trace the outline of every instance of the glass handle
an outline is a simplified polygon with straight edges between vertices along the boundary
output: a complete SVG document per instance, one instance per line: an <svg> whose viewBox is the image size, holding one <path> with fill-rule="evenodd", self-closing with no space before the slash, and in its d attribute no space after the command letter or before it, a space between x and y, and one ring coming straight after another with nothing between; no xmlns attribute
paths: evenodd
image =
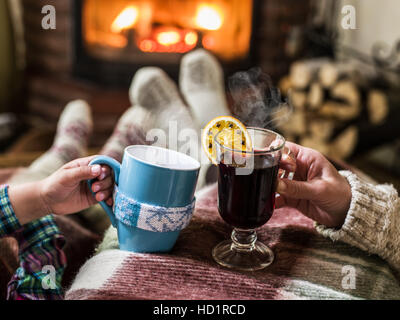
<svg viewBox="0 0 400 320"><path fill-rule="evenodd" d="M281 164L279 172L279 178L284 179L282 178L286 178L290 180L293 180L296 169L296 159L295 155L291 152L289 148L285 146L282 152L282 156L286 154L286 160L281 160Z"/></svg>

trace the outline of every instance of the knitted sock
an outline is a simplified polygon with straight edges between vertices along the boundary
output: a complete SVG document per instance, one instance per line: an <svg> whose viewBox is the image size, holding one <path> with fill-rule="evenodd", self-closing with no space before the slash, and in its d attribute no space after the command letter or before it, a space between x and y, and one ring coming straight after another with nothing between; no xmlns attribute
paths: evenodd
<svg viewBox="0 0 400 320"><path fill-rule="evenodd" d="M167 136L164 147L180 151L181 143L175 139L169 139L169 136L174 134L178 135L185 129L199 130L195 124L187 107L184 103L180 95L176 85L163 70L153 67L147 67L139 70L134 77L130 91L131 103L138 104L151 111L154 116L154 128L163 130Z"/></svg>
<svg viewBox="0 0 400 320"><path fill-rule="evenodd" d="M118 161L122 160L124 149L130 145L146 144L146 134L148 129L152 127L154 121L153 117L149 111L138 105L128 109L120 118L115 128L113 133L100 152L100 154L110 156Z"/></svg>
<svg viewBox="0 0 400 320"><path fill-rule="evenodd" d="M12 178L9 183L12 184L17 184L30 181L36 181L44 178L50 175L66 163L75 159L86 155L88 140L93 126L90 107L84 100L76 100L67 104L62 113L59 119L55 139L51 148L45 153L33 162L28 169Z"/></svg>
<svg viewBox="0 0 400 320"><path fill-rule="evenodd" d="M209 121L216 117L231 114L228 107L225 93L224 78L223 72L219 63L215 57L207 51L203 49L198 49L185 55L181 61L180 74L180 89L186 101L195 120L200 127L204 128Z"/></svg>
<svg viewBox="0 0 400 320"><path fill-rule="evenodd" d="M164 139L159 138L156 142L151 144L179 151L192 156L202 163L201 157L204 157L200 142L200 128L193 120L192 116L180 95L177 86L168 76L165 72L158 68L152 67L146 67L139 70L134 77L130 90L130 96L132 104L138 104L151 111L154 116L154 129L161 129L161 133L164 133ZM206 167L204 171L203 166L200 171L198 187L203 185L205 182ZM191 144L187 143L190 139ZM154 132L156 136L158 132ZM191 134L191 139L188 138Z"/></svg>

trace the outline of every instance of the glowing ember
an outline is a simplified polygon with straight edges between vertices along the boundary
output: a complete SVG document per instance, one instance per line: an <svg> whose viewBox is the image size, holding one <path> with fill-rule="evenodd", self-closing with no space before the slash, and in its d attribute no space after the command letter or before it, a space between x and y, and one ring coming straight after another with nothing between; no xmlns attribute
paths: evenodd
<svg viewBox="0 0 400 320"><path fill-rule="evenodd" d="M171 52L184 53L189 51L193 49L197 44L198 40L198 36L196 32L192 30L188 30L180 29L173 27L161 27L154 29L150 37L144 38L138 40L138 46L142 51L147 52Z"/></svg>
<svg viewBox="0 0 400 320"><path fill-rule="evenodd" d="M155 51L157 46L155 42L152 40L145 39L145 40L140 41L139 46L140 50L142 50L144 52L153 52Z"/></svg>
<svg viewBox="0 0 400 320"><path fill-rule="evenodd" d="M195 21L198 27L208 30L218 30L222 25L223 21L223 17L221 13L217 8L209 5L200 5L198 9Z"/></svg>
<svg viewBox="0 0 400 320"><path fill-rule="evenodd" d="M166 32L162 32L158 33L157 38L156 38L158 43L159 43L162 45L166 46L175 44L181 41L181 36L179 32L175 31L164 31Z"/></svg>
<svg viewBox="0 0 400 320"><path fill-rule="evenodd" d="M119 14L113 22L111 26L111 31L115 33L118 33L125 29L126 29L130 28L134 26L137 20L139 15L139 11L137 7L133 6L128 6Z"/></svg>
<svg viewBox="0 0 400 320"><path fill-rule="evenodd" d="M189 46L194 46L196 45L198 40L198 36L196 32L191 31L186 34L185 39L184 39L186 44Z"/></svg>

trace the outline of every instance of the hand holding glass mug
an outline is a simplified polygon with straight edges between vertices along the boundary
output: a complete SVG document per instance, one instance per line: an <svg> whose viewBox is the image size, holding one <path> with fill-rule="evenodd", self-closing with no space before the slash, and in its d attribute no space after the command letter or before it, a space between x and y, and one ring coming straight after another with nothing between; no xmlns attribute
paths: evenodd
<svg viewBox="0 0 400 320"><path fill-rule="evenodd" d="M212 120L206 127L203 134L203 148L210 158L218 167L218 210L223 220L234 228L230 240L223 241L213 248L212 254L215 261L224 266L241 270L252 271L265 268L273 262L274 254L268 246L258 241L255 229L267 223L276 207L290 206L298 209L305 215L316 221L329 227L340 227L343 223L351 201L351 189L345 178L341 176L329 161L316 151L288 142L279 134L269 130L260 128L247 128L237 119L230 117L220 117Z"/></svg>
<svg viewBox="0 0 400 320"><path fill-rule="evenodd" d="M276 192L278 174L280 170L282 175L288 174L289 164L285 170L280 169L280 160L289 150L285 148L285 139L280 135L272 131L260 128L246 128L246 132L251 136L251 146L245 149L241 147L248 142L248 136L242 144L238 138L231 139L233 146L221 142L220 134L224 134L224 129L215 136L216 161L218 165L218 210L223 220L234 228L230 239L219 243L212 251L213 258L221 265L227 267L245 271L253 271L263 269L272 263L274 259L274 253L267 245L257 240L257 235L255 230L268 222L272 215L275 207ZM231 136L238 136L235 129Z"/></svg>
<svg viewBox="0 0 400 320"><path fill-rule="evenodd" d="M352 195L350 186L345 178L341 176L331 163L320 153L312 149L306 148L290 142L286 142L286 146L290 149L292 156L283 155L282 159L280 164L281 168L295 172L293 180L284 179L280 179L278 184L277 191L280 195L276 201L276 208L287 206L296 208L305 215L315 221L328 227L340 227L343 225L347 212L349 208Z"/></svg>

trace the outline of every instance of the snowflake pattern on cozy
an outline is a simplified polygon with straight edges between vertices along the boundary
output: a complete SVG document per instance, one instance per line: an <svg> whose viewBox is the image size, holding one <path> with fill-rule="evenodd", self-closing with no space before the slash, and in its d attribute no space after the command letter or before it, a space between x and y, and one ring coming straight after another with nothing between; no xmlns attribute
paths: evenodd
<svg viewBox="0 0 400 320"><path fill-rule="evenodd" d="M114 206L116 219L129 226L155 232L165 232L178 231L184 229L189 223L193 214L195 205L195 199L188 205L184 207L180 207L170 208L141 203L129 197L118 191L116 186L115 193L115 199Z"/></svg>

